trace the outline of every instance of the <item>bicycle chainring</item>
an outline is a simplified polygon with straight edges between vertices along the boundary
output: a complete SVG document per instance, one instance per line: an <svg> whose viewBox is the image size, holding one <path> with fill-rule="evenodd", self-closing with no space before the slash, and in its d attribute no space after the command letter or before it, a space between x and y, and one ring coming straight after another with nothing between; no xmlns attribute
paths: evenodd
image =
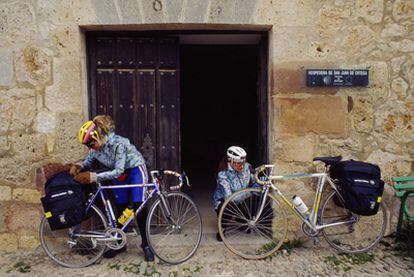
<svg viewBox="0 0 414 277"><path fill-rule="evenodd" d="M302 233L306 236L309 237L317 237L319 235L320 231L319 230L315 230L317 231L311 229L307 224L303 222L301 226Z"/></svg>
<svg viewBox="0 0 414 277"><path fill-rule="evenodd" d="M105 243L107 247L113 250L118 250L125 246L127 242L127 237L125 233L121 229L117 228L110 228L112 227L106 229L105 236L106 240Z"/></svg>

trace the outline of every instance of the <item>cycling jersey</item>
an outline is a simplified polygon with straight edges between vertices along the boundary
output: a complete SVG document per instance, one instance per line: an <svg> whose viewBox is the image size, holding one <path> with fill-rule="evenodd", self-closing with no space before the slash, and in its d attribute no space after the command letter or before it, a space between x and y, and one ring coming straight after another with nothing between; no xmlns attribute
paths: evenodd
<svg viewBox="0 0 414 277"><path fill-rule="evenodd" d="M219 205L222 201L226 199L233 193L241 189L245 188L254 183L254 176L251 172L252 170L252 166L246 162L241 173L233 169L229 163L226 169L219 172L217 178L217 187L213 195L213 201L212 201L214 209L217 209Z"/></svg>
<svg viewBox="0 0 414 277"><path fill-rule="evenodd" d="M111 170L99 173L97 173L97 181L115 179L122 175L126 169L129 169L143 165L145 165L145 161L142 155L128 139L111 132L106 138L106 143L96 150L91 149L88 154L83 163L83 169L90 170L94 160L98 160L103 165Z"/></svg>

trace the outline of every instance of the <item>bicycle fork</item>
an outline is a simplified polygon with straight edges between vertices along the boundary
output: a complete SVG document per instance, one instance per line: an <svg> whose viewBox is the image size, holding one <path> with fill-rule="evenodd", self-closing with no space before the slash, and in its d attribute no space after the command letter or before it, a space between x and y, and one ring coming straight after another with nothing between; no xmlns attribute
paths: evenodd
<svg viewBox="0 0 414 277"><path fill-rule="evenodd" d="M256 215L253 216L251 223L254 224L255 224L260 217L262 213L268 196L267 195L267 194L269 190L269 186L265 185L264 189L260 191L262 192L261 193L259 203L259 208L256 214Z"/></svg>
<svg viewBox="0 0 414 277"><path fill-rule="evenodd" d="M163 212L168 221L168 223L174 226L175 226L178 224L173 220L171 211L166 199L165 194L161 192L159 195L162 209Z"/></svg>

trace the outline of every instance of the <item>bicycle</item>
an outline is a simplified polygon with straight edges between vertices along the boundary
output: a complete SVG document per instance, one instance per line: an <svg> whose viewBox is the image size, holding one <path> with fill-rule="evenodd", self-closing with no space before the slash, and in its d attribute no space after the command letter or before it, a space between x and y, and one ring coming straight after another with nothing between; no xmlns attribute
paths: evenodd
<svg viewBox="0 0 414 277"><path fill-rule="evenodd" d="M386 211L381 203L378 214L371 216L361 216L353 213L345 208L345 202L337 186L337 180L333 180L329 175L329 166L340 161L342 157L317 157L312 160L325 163L325 170L321 173L292 174L283 176L272 175L274 165L263 165L256 169L255 178L257 183L262 186L258 188L247 188L233 193L223 204L218 216L218 227L219 233L226 247L236 254L247 259L259 259L267 257L279 249L285 240L287 233L287 219L285 210L272 192L273 190L280 197L294 215L302 222L301 229L304 235L313 239L315 244L319 244L319 237L321 233L330 246L341 252L353 254L367 252L377 245L384 235L387 218ZM315 192L314 201L309 215L301 214L278 188L274 181L281 180L298 179L301 178L318 178L317 188ZM326 182L330 185L331 189L320 207L323 189Z"/></svg>
<svg viewBox="0 0 414 277"><path fill-rule="evenodd" d="M152 179L151 183L120 185L103 185L96 183L97 190L91 194L86 204L86 219L78 225L65 229L52 231L45 216L41 220L39 232L41 244L46 253L54 262L66 267L76 268L90 265L100 259L107 248L118 250L125 246L127 242L127 235L137 235L136 231L127 233L127 228L139 214L142 209L148 204L150 199L156 198L150 207L146 224L147 237L150 248L159 259L170 264L176 264L184 262L194 255L200 244L202 233L202 223L199 211L192 199L178 190L185 184L189 186L188 178L183 174L168 170L155 170L150 172ZM135 212L134 217L130 217L122 226L118 225L111 202L105 194L105 190L110 189L132 188L133 187L145 187L146 193L145 200ZM178 184L167 189L164 180L165 176L178 177ZM101 198L106 217L96 204L97 198Z"/></svg>

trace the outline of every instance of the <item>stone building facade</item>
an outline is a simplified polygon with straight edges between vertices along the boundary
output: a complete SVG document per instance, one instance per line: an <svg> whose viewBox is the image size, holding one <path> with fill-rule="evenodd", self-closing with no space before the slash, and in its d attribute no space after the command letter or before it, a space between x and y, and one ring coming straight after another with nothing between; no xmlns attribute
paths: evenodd
<svg viewBox="0 0 414 277"><path fill-rule="evenodd" d="M395 206L389 182L391 176L414 174L414 0L291 0L66 0L0 0L0 248L9 250L31 248L38 246L37 230L42 212L39 202L40 194L35 185L35 169L49 162L72 162L84 157L85 149L79 147L76 137L79 126L88 116L88 93L85 39L85 30L184 30L199 29L222 30L260 30L268 32L269 40L268 73L269 121L269 159L276 164L278 172L306 172L315 169L312 158L318 155L339 155L380 164L387 184L385 200L389 211L393 212ZM305 85L305 72L306 68L367 68L370 73L369 86L360 88L310 88ZM307 189L306 184L295 184L290 191Z"/></svg>

